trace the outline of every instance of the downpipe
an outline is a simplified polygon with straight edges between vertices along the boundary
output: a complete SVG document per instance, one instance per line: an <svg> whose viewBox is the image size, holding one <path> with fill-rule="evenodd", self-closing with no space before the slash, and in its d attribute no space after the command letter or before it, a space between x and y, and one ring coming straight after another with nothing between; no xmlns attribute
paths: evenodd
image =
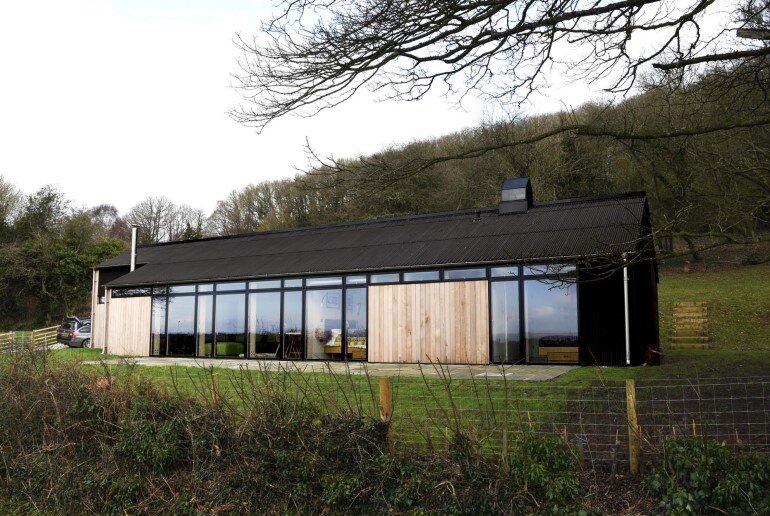
<svg viewBox="0 0 770 516"><path fill-rule="evenodd" d="M630 331L629 310L629 281L627 259L627 253L622 253L623 263L623 275L624 297L624 312L625 334L625 343L626 365L631 365Z"/></svg>

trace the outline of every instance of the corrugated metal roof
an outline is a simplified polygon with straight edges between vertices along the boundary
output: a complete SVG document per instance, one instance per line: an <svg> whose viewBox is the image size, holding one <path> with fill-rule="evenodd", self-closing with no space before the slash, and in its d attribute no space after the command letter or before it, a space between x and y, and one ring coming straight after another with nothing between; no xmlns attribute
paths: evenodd
<svg viewBox="0 0 770 516"><path fill-rule="evenodd" d="M525 213L500 215L496 208L383 219L370 221L179 242L140 247L137 252L137 263L145 265L111 282L110 286L143 285L272 276L308 274L526 260L622 253L636 249L647 199L642 192L609 197L576 199L534 205ZM98 268L125 266L130 262L128 252L100 264Z"/></svg>

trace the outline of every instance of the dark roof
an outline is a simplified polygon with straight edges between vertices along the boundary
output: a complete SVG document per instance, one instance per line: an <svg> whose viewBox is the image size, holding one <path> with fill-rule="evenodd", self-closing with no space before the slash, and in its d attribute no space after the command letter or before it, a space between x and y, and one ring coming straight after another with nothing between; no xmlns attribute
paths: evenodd
<svg viewBox="0 0 770 516"><path fill-rule="evenodd" d="M167 243L139 247L136 262L143 265L132 272L110 282L110 286L145 285L262 277L504 262L613 254L617 255L636 248L646 207L645 193L632 193L622 195L564 200L533 205L526 213L499 215L497 208L378 219L368 221ZM97 268L128 266L130 256L127 252L100 264Z"/></svg>

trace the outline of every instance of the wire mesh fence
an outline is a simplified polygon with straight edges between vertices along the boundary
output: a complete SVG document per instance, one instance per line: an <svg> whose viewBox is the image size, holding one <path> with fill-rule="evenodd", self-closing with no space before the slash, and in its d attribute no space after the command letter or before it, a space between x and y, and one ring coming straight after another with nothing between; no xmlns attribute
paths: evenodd
<svg viewBox="0 0 770 516"><path fill-rule="evenodd" d="M653 460L662 453L662 446L667 438L694 435L723 442L740 449L770 454L770 378L702 378L658 380L590 382L578 385L561 385L508 381L503 378L453 378L445 367L425 365L420 376L373 377L364 369L362 374L332 372L331 368L325 373L310 373L290 366L222 372L217 388L238 395L254 388L249 382L282 382L282 391L321 404L325 413L348 412L390 420L390 443L397 452L417 452L446 447L461 433L484 453L501 455L532 432L553 436L573 445L588 466L634 467L633 461ZM244 383L244 371L250 379Z"/></svg>

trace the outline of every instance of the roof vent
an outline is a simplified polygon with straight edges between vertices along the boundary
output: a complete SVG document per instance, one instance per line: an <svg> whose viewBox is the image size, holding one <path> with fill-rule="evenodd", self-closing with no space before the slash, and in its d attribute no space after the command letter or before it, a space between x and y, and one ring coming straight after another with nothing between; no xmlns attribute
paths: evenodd
<svg viewBox="0 0 770 516"><path fill-rule="evenodd" d="M532 204L532 188L528 177L523 178L509 179L503 182L501 201L498 208L499 214L526 213Z"/></svg>

